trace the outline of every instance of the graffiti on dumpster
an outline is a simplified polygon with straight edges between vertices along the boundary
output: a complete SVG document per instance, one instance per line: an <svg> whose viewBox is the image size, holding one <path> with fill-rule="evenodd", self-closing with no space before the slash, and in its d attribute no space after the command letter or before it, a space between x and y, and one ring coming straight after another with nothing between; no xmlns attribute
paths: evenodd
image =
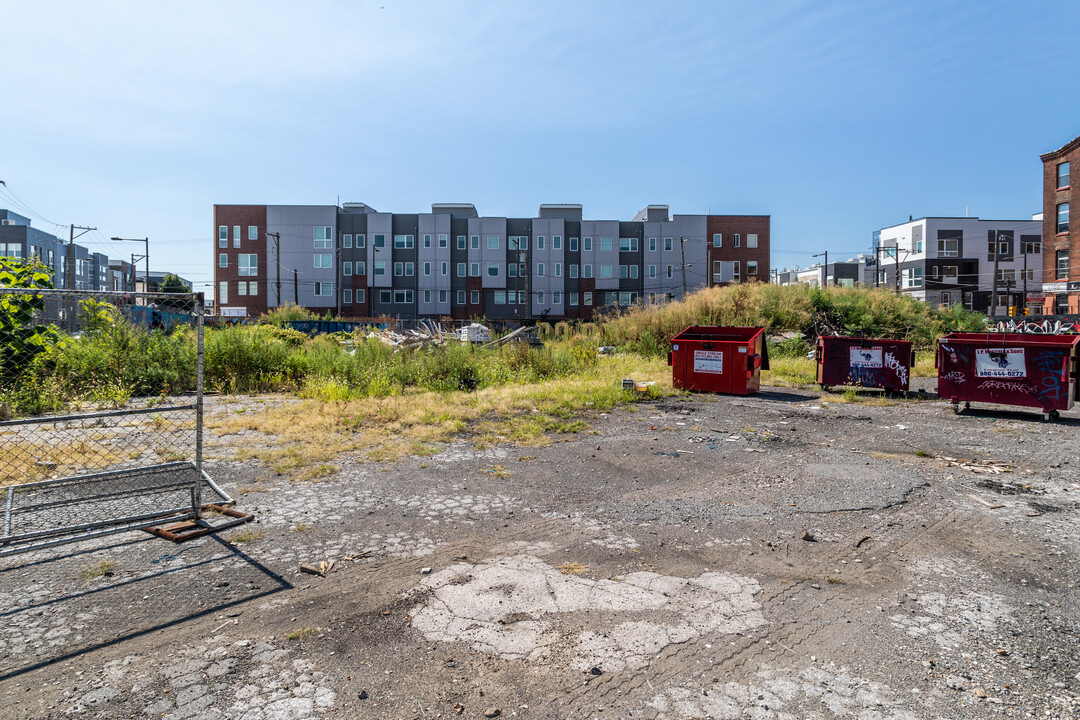
<svg viewBox="0 0 1080 720"><path fill-rule="evenodd" d="M723 374L723 352L717 351L694 350L694 372L699 373Z"/></svg>
<svg viewBox="0 0 1080 720"><path fill-rule="evenodd" d="M849 370L847 384L855 386L863 386L874 387L879 385L880 381L878 375L878 370L872 367L858 366L852 365Z"/></svg>
<svg viewBox="0 0 1080 720"><path fill-rule="evenodd" d="M962 384L966 381L966 376L964 372L958 370L954 370L940 376L942 379L957 385Z"/></svg>
<svg viewBox="0 0 1080 720"><path fill-rule="evenodd" d="M893 370L897 375L903 385L907 385L908 381L908 370L902 363L898 361L892 353L885 353L884 358L885 367Z"/></svg>
<svg viewBox="0 0 1080 720"><path fill-rule="evenodd" d="M1038 382L1038 397L1046 407L1055 406L1059 402L1062 389L1064 383L1060 382L1058 376L1065 364L1065 356L1052 353L1046 353L1035 358L1034 363L1036 371L1041 375Z"/></svg>
<svg viewBox="0 0 1080 720"><path fill-rule="evenodd" d="M976 376L988 378L1022 378L1027 377L1024 348L1007 348L987 349L975 350L976 360Z"/></svg>
<svg viewBox="0 0 1080 720"><path fill-rule="evenodd" d="M985 380L976 387L980 390L997 391L1016 392L1031 395L1038 393L1037 388L1025 382L1021 382L1004 380Z"/></svg>

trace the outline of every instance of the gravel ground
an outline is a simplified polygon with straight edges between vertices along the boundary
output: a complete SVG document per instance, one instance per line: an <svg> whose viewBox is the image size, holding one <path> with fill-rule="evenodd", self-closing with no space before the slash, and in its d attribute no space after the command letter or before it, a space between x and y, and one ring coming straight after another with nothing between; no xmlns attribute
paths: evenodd
<svg viewBox="0 0 1080 720"><path fill-rule="evenodd" d="M434 456L385 466L339 458L340 473L316 483L275 478L238 497L240 509L258 513L257 538L237 546L211 536L180 545L137 533L0 560L0 715L6 718L394 718L477 717L565 718L1068 718L1080 716L1080 661L1078 412L1046 425L1034 413L979 410L959 418L935 399L910 399L888 406L845 402L817 392L768 388L753 397L701 396L645 404L593 419L590 429L544 449L498 447L479 452L463 441ZM270 473L255 464L217 461L210 472L230 492ZM117 563L111 575L82 581L79 571L105 559ZM1010 472L976 472L944 457L1004 464ZM327 577L299 573L299 564L334 560ZM253 405L249 399L215 400L218 413ZM219 449L243 439L213 438Z"/></svg>

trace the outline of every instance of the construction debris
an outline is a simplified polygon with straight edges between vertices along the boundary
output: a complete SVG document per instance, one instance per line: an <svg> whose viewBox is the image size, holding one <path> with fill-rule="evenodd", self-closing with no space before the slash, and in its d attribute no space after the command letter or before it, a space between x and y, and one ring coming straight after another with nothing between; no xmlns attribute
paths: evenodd
<svg viewBox="0 0 1080 720"><path fill-rule="evenodd" d="M496 347L511 342L525 342L535 346L544 346L537 337L535 327L524 326L493 340L490 329L480 323L473 323L460 328L448 330L438 321L420 320L418 329L398 330L388 328L369 331L366 337L394 347L428 347L441 346L453 342L478 345L482 347ZM342 344L351 345L351 341L346 341Z"/></svg>
<svg viewBox="0 0 1080 720"><path fill-rule="evenodd" d="M962 460L950 457L943 456L939 456L939 459L944 460L947 466L957 467L977 473L992 474L998 474L1011 472L1016 468L1003 462L986 460Z"/></svg>

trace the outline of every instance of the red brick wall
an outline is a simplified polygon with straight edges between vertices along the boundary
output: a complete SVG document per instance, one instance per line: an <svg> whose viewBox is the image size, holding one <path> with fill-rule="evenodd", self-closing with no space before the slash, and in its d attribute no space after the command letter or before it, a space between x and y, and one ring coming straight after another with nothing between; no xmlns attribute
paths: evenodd
<svg viewBox="0 0 1080 720"><path fill-rule="evenodd" d="M737 260L741 262L741 277L743 281L756 279L765 282L769 282L770 264L770 216L745 216L731 215L711 216L707 216L707 234L709 266L709 284L712 285L712 261L733 261ZM746 262L755 260L759 263L757 277L746 275ZM758 237L758 248L750 249L746 247L746 235L756 233ZM712 248L712 237L719 232L723 235L722 248ZM739 234L741 239L740 247L734 247L734 234Z"/></svg>
<svg viewBox="0 0 1080 720"><path fill-rule="evenodd" d="M1072 216L1078 212L1077 201L1080 197L1080 137L1060 154L1055 153L1044 156L1043 229L1043 283L1062 282L1057 279L1057 251L1069 249L1070 265L1067 281L1080 281L1080 244L1075 240L1080 234L1077 230L1077 220ZM1056 231L1057 205L1063 202L1070 202L1070 232L1058 235ZM1062 162L1070 162L1070 180L1068 188L1057 189L1057 167ZM1070 313L1080 312L1080 293L1072 292L1069 297ZM1055 293L1047 294L1044 311L1048 313L1053 312Z"/></svg>
<svg viewBox="0 0 1080 720"><path fill-rule="evenodd" d="M267 252L266 223L266 205L214 205L213 241L214 295L217 299L220 282L229 282L227 307L246 307L248 316L255 317L266 312L268 307L267 299L275 290L276 277L271 266L274 258L273 252ZM238 258L239 254L254 254L258 256L257 275L240 277L238 273ZM241 296L237 293L240 281L246 282L257 281L258 294ZM227 247L220 248L218 228L223 225L228 227ZM241 226L240 247L235 247L232 228L237 225ZM251 224L258 228L256 240L248 240L248 228ZM228 268L219 268L219 255L223 253L228 255ZM215 305L220 313L221 302L217 300ZM282 277L283 295L286 278Z"/></svg>

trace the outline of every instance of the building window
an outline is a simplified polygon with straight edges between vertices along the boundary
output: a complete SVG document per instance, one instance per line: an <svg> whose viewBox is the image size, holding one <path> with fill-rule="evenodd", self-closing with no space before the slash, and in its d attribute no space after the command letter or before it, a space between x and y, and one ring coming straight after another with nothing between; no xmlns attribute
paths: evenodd
<svg viewBox="0 0 1080 720"><path fill-rule="evenodd" d="M996 240L992 239L988 241L988 257L992 259L997 254L1004 256L1008 256L1008 241L998 239ZM997 235L996 231L990 231L992 234Z"/></svg>
<svg viewBox="0 0 1080 720"><path fill-rule="evenodd" d="M438 234L438 247L444 249L448 247L448 234Z"/></svg>
<svg viewBox="0 0 1080 720"><path fill-rule="evenodd" d="M1056 280L1068 280L1069 274L1069 249L1056 251Z"/></svg>
<svg viewBox="0 0 1080 720"><path fill-rule="evenodd" d="M424 303L428 305L431 301L431 291L429 290L424 290Z"/></svg>
<svg viewBox="0 0 1080 720"><path fill-rule="evenodd" d="M343 276L352 276L353 272L353 263L349 261L342 262L342 272Z"/></svg>
<svg viewBox="0 0 1080 720"><path fill-rule="evenodd" d="M733 235L733 247L737 248L741 246L741 236L738 232Z"/></svg>
<svg viewBox="0 0 1080 720"><path fill-rule="evenodd" d="M722 247L722 234L718 233L713 234L712 244L714 248L718 248Z"/></svg>
<svg viewBox="0 0 1080 720"><path fill-rule="evenodd" d="M583 243L582 247L583 251L592 251L592 237L583 237Z"/></svg>
<svg viewBox="0 0 1080 720"><path fill-rule="evenodd" d="M667 265L666 268L666 275L668 279L674 278L673 277L673 266L671 265Z"/></svg>
<svg viewBox="0 0 1080 720"><path fill-rule="evenodd" d="M916 268L907 268L903 270L904 284L904 288L913 288L922 287L923 283L923 272L922 268L914 267Z"/></svg>
<svg viewBox="0 0 1080 720"><path fill-rule="evenodd" d="M392 299L392 291L388 289L383 289L385 290L380 290L379 302L385 304L390 304Z"/></svg>
<svg viewBox="0 0 1080 720"><path fill-rule="evenodd" d="M243 282L238 282L237 293L238 296L247 296L247 283L242 281Z"/></svg>
<svg viewBox="0 0 1080 720"><path fill-rule="evenodd" d="M1025 254L1041 254L1041 240L1033 241L1025 240L1022 236L1022 252Z"/></svg>
<svg viewBox="0 0 1080 720"><path fill-rule="evenodd" d="M488 262L487 265L487 276L492 277L499 277L499 263L495 262Z"/></svg>
<svg viewBox="0 0 1080 720"><path fill-rule="evenodd" d="M562 240L561 236L555 235L552 239L553 244L552 245L553 249L557 250L561 249L561 240Z"/></svg>
<svg viewBox="0 0 1080 720"><path fill-rule="evenodd" d="M441 265L441 275L445 277L448 273L448 262L442 260Z"/></svg>
<svg viewBox="0 0 1080 720"><path fill-rule="evenodd" d="M412 249L414 246L414 236L410 234L405 234L401 235L394 235L394 249Z"/></svg>
<svg viewBox="0 0 1080 720"><path fill-rule="evenodd" d="M651 236L648 240L649 244L649 252L656 252L656 238Z"/></svg>
<svg viewBox="0 0 1080 720"><path fill-rule="evenodd" d="M470 243L471 249L479 249L479 235L471 235L470 238Z"/></svg>
<svg viewBox="0 0 1080 720"><path fill-rule="evenodd" d="M219 248L228 248L228 227L224 225L219 226Z"/></svg>
<svg viewBox="0 0 1080 720"><path fill-rule="evenodd" d="M568 266L569 278L575 279L579 277L579 266L575 264L571 264Z"/></svg>
<svg viewBox="0 0 1080 720"><path fill-rule="evenodd" d="M431 272L430 271L430 262L424 262L423 265L423 274L426 276L430 276Z"/></svg>
<svg viewBox="0 0 1080 720"><path fill-rule="evenodd" d="M518 264L514 263L509 264L507 269L508 271L508 277L518 277L517 269L517 265Z"/></svg>
<svg viewBox="0 0 1080 720"><path fill-rule="evenodd" d="M238 254L238 276L256 276L258 273L258 256L255 254Z"/></svg>
<svg viewBox="0 0 1080 720"><path fill-rule="evenodd" d="M671 251L673 248L673 238L667 236L664 240L664 251Z"/></svg>
<svg viewBox="0 0 1080 720"><path fill-rule="evenodd" d="M1016 278L1016 273L1015 269L1011 269L999 268L998 273L998 282L1014 283Z"/></svg>
<svg viewBox="0 0 1080 720"><path fill-rule="evenodd" d="M315 291L315 295L321 297L328 297L333 295L332 283L326 282L315 282L314 285Z"/></svg>
<svg viewBox="0 0 1080 720"><path fill-rule="evenodd" d="M537 237L536 249L541 250L545 249L545 237L541 235Z"/></svg>
<svg viewBox="0 0 1080 720"><path fill-rule="evenodd" d="M918 240L913 242L913 251L916 253L923 253L923 240ZM749 248L749 241L748 246Z"/></svg>
<svg viewBox="0 0 1080 720"><path fill-rule="evenodd" d="M376 250L382 249L386 247L386 242L385 235L381 234L375 234L373 238L373 245Z"/></svg>
<svg viewBox="0 0 1080 720"><path fill-rule="evenodd" d="M506 291L495 291L494 294L493 303L496 305L506 305Z"/></svg>
<svg viewBox="0 0 1080 720"><path fill-rule="evenodd" d="M257 226L253 225L248 225L248 240L257 240L258 236L258 230Z"/></svg>
<svg viewBox="0 0 1080 720"><path fill-rule="evenodd" d="M414 275L414 262L405 262L405 276L410 277Z"/></svg>
<svg viewBox="0 0 1080 720"><path fill-rule="evenodd" d="M386 272L386 261L374 261L374 270L373 272L374 276L384 276Z"/></svg>
<svg viewBox="0 0 1080 720"><path fill-rule="evenodd" d="M393 272L394 276L399 277L404 276L404 262L394 262L393 267Z"/></svg>
<svg viewBox="0 0 1080 720"><path fill-rule="evenodd" d="M946 265L941 267L942 278L948 280L950 279L955 281L958 276L958 266L954 265Z"/></svg>
<svg viewBox="0 0 1080 720"><path fill-rule="evenodd" d="M517 304L517 293L514 291L507 291L507 300L508 304L512 305ZM526 293L522 292L521 294L523 295Z"/></svg>
<svg viewBox="0 0 1080 720"><path fill-rule="evenodd" d="M352 289L347 289L343 291L343 304L352 304Z"/></svg>
<svg viewBox="0 0 1080 720"><path fill-rule="evenodd" d="M465 305L466 291L464 290L457 290L457 298L456 303L459 305Z"/></svg>
<svg viewBox="0 0 1080 720"><path fill-rule="evenodd" d="M552 291L552 304L558 305L562 303L562 296L561 291Z"/></svg>
<svg viewBox="0 0 1080 720"><path fill-rule="evenodd" d="M600 251L610 251L612 248L612 239L609 237L600 237Z"/></svg>
<svg viewBox="0 0 1080 720"><path fill-rule="evenodd" d="M444 303L448 302L448 290L442 288L439 292L439 302Z"/></svg>
<svg viewBox="0 0 1080 720"><path fill-rule="evenodd" d="M477 289L470 292L470 303L476 305L474 304L479 304L480 300L480 293Z"/></svg>
<svg viewBox="0 0 1080 720"><path fill-rule="evenodd" d="M537 263L536 268L536 277L543 277L545 270L544 263Z"/></svg>
<svg viewBox="0 0 1080 720"><path fill-rule="evenodd" d="M219 253L219 262L218 266L221 268L228 268L228 255L224 253Z"/></svg>
<svg viewBox="0 0 1080 720"><path fill-rule="evenodd" d="M579 303L579 296L578 292L569 292L569 305L576 307Z"/></svg>
<svg viewBox="0 0 1080 720"><path fill-rule="evenodd" d="M529 240L528 236L517 236L509 238L508 249L511 250L527 250L529 244L528 240Z"/></svg>
<svg viewBox="0 0 1080 720"><path fill-rule="evenodd" d="M325 268L333 268L333 254L313 254L314 268L320 269Z"/></svg>
<svg viewBox="0 0 1080 720"><path fill-rule="evenodd" d="M545 292L540 290L537 294L537 300L538 304L542 304L541 305L545 303Z"/></svg>
<svg viewBox="0 0 1080 720"><path fill-rule="evenodd" d="M219 307L228 303L229 302L228 287L228 282L223 281L219 283L218 296L217 300L218 300Z"/></svg>
<svg viewBox="0 0 1080 720"><path fill-rule="evenodd" d="M746 266L746 272L747 276L757 276L758 270L758 261L747 261Z"/></svg>
<svg viewBox="0 0 1080 720"><path fill-rule="evenodd" d="M359 276L366 276L366 261L355 261L355 274Z"/></svg>
<svg viewBox="0 0 1080 720"><path fill-rule="evenodd" d="M457 277L466 277L466 263L457 263Z"/></svg>
<svg viewBox="0 0 1080 720"><path fill-rule="evenodd" d="M414 302L414 291L410 289L394 289L394 304L410 304Z"/></svg>
<svg viewBox="0 0 1080 720"><path fill-rule="evenodd" d="M1056 233L1065 233L1069 231L1069 202L1057 204L1057 212Z"/></svg>
<svg viewBox="0 0 1080 720"><path fill-rule="evenodd" d="M619 265L619 275L620 279L627 279L629 275L628 270L628 265Z"/></svg>
<svg viewBox="0 0 1080 720"><path fill-rule="evenodd" d="M248 283L248 294L251 296L258 296L258 282L253 281Z"/></svg>
<svg viewBox="0 0 1080 720"><path fill-rule="evenodd" d="M365 297L366 294L364 289L356 289L355 292L355 302L361 304L365 303L366 300Z"/></svg>
<svg viewBox="0 0 1080 720"><path fill-rule="evenodd" d="M344 234L342 238L344 248L352 248L352 242L353 238L352 234Z"/></svg>
<svg viewBox="0 0 1080 720"><path fill-rule="evenodd" d="M584 292L584 306L593 306L593 292Z"/></svg>
<svg viewBox="0 0 1080 720"><path fill-rule="evenodd" d="M620 238L620 252L637 252L638 248L638 238Z"/></svg>
<svg viewBox="0 0 1080 720"><path fill-rule="evenodd" d="M952 296L951 292L942 292L940 295L940 304L946 307L952 306Z"/></svg>
<svg viewBox="0 0 1080 720"><path fill-rule="evenodd" d="M1068 188L1070 185L1070 181L1069 177L1070 173L1070 162L1064 162L1057 165L1057 188L1060 189Z"/></svg>
<svg viewBox="0 0 1080 720"><path fill-rule="evenodd" d="M480 263L470 263L469 272L470 277L480 277Z"/></svg>
<svg viewBox="0 0 1080 720"><path fill-rule="evenodd" d="M738 280L741 278L741 261L733 261L733 279Z"/></svg>
<svg viewBox="0 0 1080 720"><path fill-rule="evenodd" d="M649 278L654 279L656 278L656 265L649 265L648 276Z"/></svg>
<svg viewBox="0 0 1080 720"><path fill-rule="evenodd" d="M587 279L593 277L593 271L592 264L584 264L582 267L582 277Z"/></svg>
<svg viewBox="0 0 1080 720"><path fill-rule="evenodd" d="M527 277L527 265L524 263L520 263L518 266L518 275L521 277Z"/></svg>
<svg viewBox="0 0 1080 720"><path fill-rule="evenodd" d="M554 277L562 277L562 263L554 263Z"/></svg>
<svg viewBox="0 0 1080 720"><path fill-rule="evenodd" d="M1059 294L1055 296L1054 314L1069 314L1069 305L1068 300L1069 296L1066 294Z"/></svg>
<svg viewBox="0 0 1080 720"><path fill-rule="evenodd" d="M746 247L750 249L756 249L758 246L758 234L747 234L746 239ZM920 253L922 249L920 241L919 248Z"/></svg>
<svg viewBox="0 0 1080 720"><path fill-rule="evenodd" d="M333 246L333 239L332 228L329 226L314 226L313 230L314 240L314 249L331 249Z"/></svg>
<svg viewBox="0 0 1080 720"><path fill-rule="evenodd" d="M608 264L600 264L600 278L612 278L612 265Z"/></svg>
<svg viewBox="0 0 1080 720"><path fill-rule="evenodd" d="M569 237L569 251L574 252L578 251L578 237Z"/></svg>
<svg viewBox="0 0 1080 720"><path fill-rule="evenodd" d="M959 245L959 239L955 237L942 237L939 233L938 244L938 257L958 257L959 253L958 249Z"/></svg>
<svg viewBox="0 0 1080 720"><path fill-rule="evenodd" d="M355 239L356 237L356 248L364 248L366 245L366 234L356 234Z"/></svg>
<svg viewBox="0 0 1080 720"><path fill-rule="evenodd" d="M457 236L457 247L460 251L466 249L466 236Z"/></svg>
<svg viewBox="0 0 1080 720"><path fill-rule="evenodd" d="M426 233L423 237L424 248L431 248L431 235Z"/></svg>

